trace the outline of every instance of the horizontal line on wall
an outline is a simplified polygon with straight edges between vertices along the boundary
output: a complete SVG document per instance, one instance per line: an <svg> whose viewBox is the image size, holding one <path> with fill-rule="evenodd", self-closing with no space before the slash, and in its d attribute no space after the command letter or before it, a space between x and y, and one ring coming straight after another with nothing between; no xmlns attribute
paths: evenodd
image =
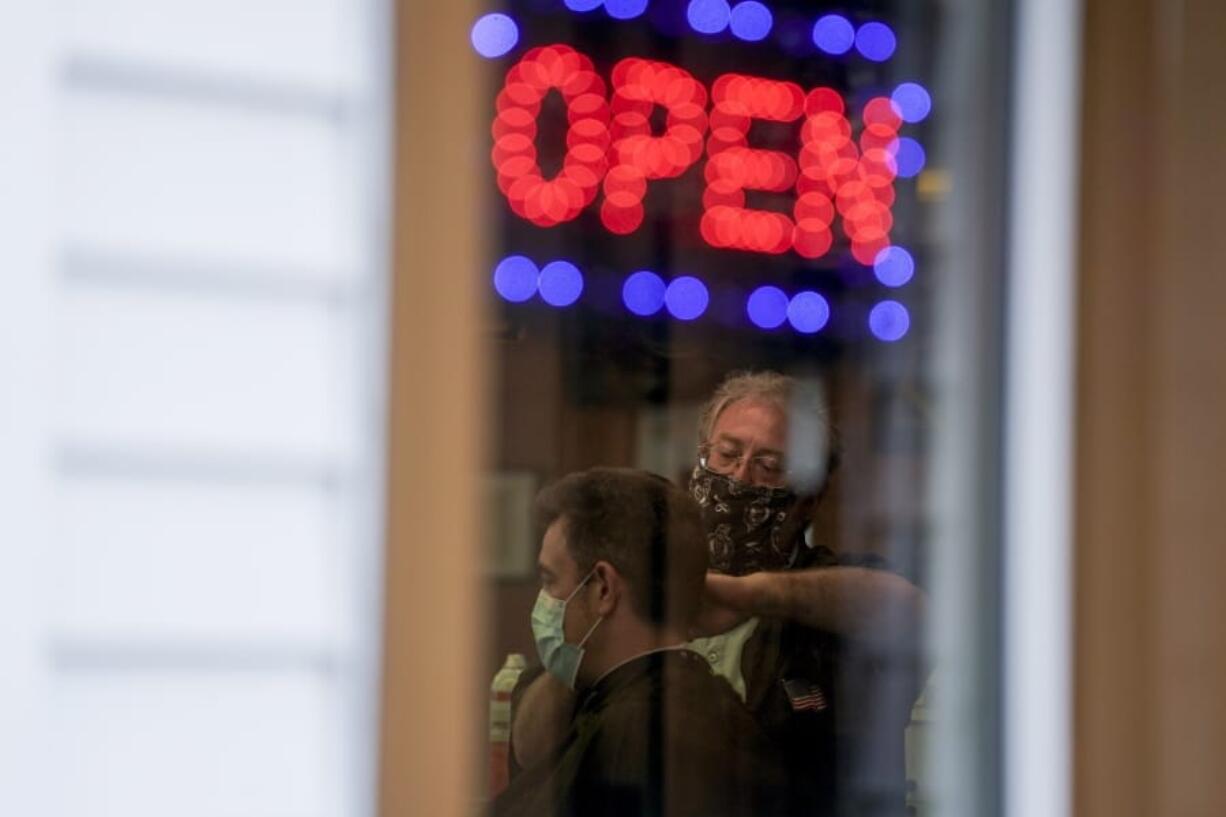
<svg viewBox="0 0 1226 817"><path fill-rule="evenodd" d="M56 461L57 470L62 477L105 477L243 484L286 484L313 485L326 490L339 490L350 482L350 476L340 464L323 458L317 459L287 455L192 450L187 448L155 447L133 445L71 442L59 445Z"/></svg>
<svg viewBox="0 0 1226 817"><path fill-rule="evenodd" d="M228 298L315 301L338 307L346 306L358 293L359 283L340 280L342 274L324 269L295 269L290 266L260 265L182 258L96 248L71 242L61 251L59 267L63 279L70 283Z"/></svg>
<svg viewBox="0 0 1226 817"><path fill-rule="evenodd" d="M233 76L174 67L97 53L77 53L68 57L62 65L62 82L70 89L107 91L229 107L258 112L313 117L341 123L351 118L355 95L302 82L282 81L251 77Z"/></svg>
<svg viewBox="0 0 1226 817"><path fill-rule="evenodd" d="M132 671L235 672L308 672L322 674L332 674L338 671L342 663L336 650L320 645L279 643L249 644L194 642L190 640L116 640L61 638L52 640L49 649L50 663L55 670L62 672L128 672Z"/></svg>

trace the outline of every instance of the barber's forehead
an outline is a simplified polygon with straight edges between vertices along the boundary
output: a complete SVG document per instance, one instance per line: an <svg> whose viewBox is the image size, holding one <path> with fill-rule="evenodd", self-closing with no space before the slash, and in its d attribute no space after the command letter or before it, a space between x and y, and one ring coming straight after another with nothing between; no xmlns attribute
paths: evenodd
<svg viewBox="0 0 1226 817"><path fill-rule="evenodd" d="M715 418L711 428L712 438L733 431L744 432L748 431L762 436L786 435L787 423L787 414L783 407L772 400L750 396L733 400L723 407Z"/></svg>

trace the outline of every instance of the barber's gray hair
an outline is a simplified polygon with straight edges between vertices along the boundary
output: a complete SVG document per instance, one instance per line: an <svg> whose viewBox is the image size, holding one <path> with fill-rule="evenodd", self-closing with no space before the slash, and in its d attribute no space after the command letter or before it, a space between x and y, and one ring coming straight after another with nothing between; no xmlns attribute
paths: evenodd
<svg viewBox="0 0 1226 817"><path fill-rule="evenodd" d="M709 442L711 433L720 414L730 405L740 400L749 399L774 405L787 416L789 412L791 399L796 381L791 377L772 371L738 371L728 375L718 387L701 409L698 427L698 442L700 447Z"/></svg>
<svg viewBox="0 0 1226 817"><path fill-rule="evenodd" d="M726 377L701 409L698 424L698 448L701 453L709 443L712 431L721 413L732 404L742 400L750 400L775 406L787 417L791 417L789 446L808 456L792 456L790 479L799 487L806 487L820 496L829 477L838 467L841 455L837 430L833 427L817 384L800 382L792 377L773 371L736 371Z"/></svg>

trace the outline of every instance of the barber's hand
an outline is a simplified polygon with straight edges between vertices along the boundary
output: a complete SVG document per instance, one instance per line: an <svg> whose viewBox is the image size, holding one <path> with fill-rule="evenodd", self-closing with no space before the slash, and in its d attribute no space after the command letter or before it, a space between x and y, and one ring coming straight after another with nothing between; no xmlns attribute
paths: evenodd
<svg viewBox="0 0 1226 817"><path fill-rule="evenodd" d="M756 613L755 608L763 589L763 582L769 575L764 573L754 573L737 577L710 571L706 574L705 591L705 600L715 605L736 610L747 617Z"/></svg>
<svg viewBox="0 0 1226 817"><path fill-rule="evenodd" d="M747 604L749 597L745 580L751 577L734 577L708 571L706 578L705 592L701 609L691 633L691 637L704 637L721 634L738 626L752 615Z"/></svg>

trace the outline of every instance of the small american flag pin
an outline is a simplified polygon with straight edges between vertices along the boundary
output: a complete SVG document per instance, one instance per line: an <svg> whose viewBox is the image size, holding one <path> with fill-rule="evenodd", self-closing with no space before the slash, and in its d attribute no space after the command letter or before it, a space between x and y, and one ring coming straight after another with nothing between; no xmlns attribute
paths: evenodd
<svg viewBox="0 0 1226 817"><path fill-rule="evenodd" d="M782 683L790 701L793 711L821 711L826 709L828 705L824 693L818 685L803 679L784 679Z"/></svg>

